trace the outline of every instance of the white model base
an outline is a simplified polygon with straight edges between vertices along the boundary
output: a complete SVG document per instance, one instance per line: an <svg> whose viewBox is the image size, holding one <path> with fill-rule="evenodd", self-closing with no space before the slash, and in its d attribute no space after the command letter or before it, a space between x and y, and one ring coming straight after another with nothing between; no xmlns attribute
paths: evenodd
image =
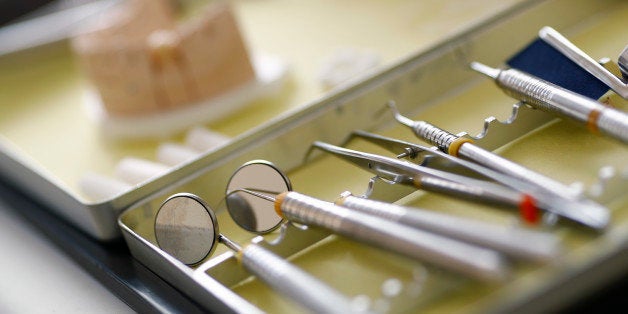
<svg viewBox="0 0 628 314"><path fill-rule="evenodd" d="M86 99L85 103L89 118L96 122L102 134L108 138L119 139L162 138L196 125L210 122L220 119L244 107L252 101L263 97L267 97L279 92L287 72L287 64L276 57L261 55L252 59L253 65L256 75L255 80L220 96L175 110L134 117L118 117L109 115L104 109L101 100L96 92L92 91L86 94Z"/></svg>

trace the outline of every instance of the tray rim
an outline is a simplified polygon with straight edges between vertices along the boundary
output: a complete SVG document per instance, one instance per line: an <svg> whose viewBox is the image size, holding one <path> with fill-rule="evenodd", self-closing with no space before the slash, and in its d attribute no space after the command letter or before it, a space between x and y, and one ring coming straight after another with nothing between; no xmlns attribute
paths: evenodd
<svg viewBox="0 0 628 314"><path fill-rule="evenodd" d="M591 269L604 268L609 265L614 265L625 263L628 259L628 254L615 254L618 248L626 248L628 244L628 239L624 239L614 249L610 249L598 258L591 260L584 266L580 269L581 273L573 276L568 276L564 275L561 279L548 285L541 291L523 296L511 303L506 302L502 304L492 304L497 307L489 310L493 312L528 312L531 308L526 306L528 302L535 301L535 308L541 310L554 307L566 301L566 297L559 287L566 283L572 283L578 280L579 276L586 276L598 279L598 283L610 278L614 272L609 270L598 277L591 273ZM399 72L403 72L405 67L411 66L414 62L421 62L411 58L402 62L396 66L380 74L394 77ZM333 107L347 97L349 93L359 90L354 86L353 88L337 93L326 98L325 101L331 102L329 106ZM138 208L132 206L121 215L118 222L123 228L124 232L132 232L135 236L142 237L134 233L133 229L125 225L125 215ZM431 49L418 56L413 56L423 61L433 59L433 54L435 50ZM593 286L584 286L580 285L573 293L581 294L594 288ZM303 110L310 114L314 114L327 108L309 107ZM300 121L307 121L307 114L298 111L292 118L298 117ZM372 79L361 81L360 84L367 84L377 85L377 77ZM459 43L454 40L454 43L444 43L437 47L454 47ZM276 121L285 127L290 125L289 121L282 120L279 116ZM143 259L142 253L135 251L134 255L138 254L137 258L141 260ZM472 30L480 32L486 29L482 27L478 27ZM547 1L544 3L556 3L561 1ZM501 19L496 19L492 22L498 24ZM465 33L464 37L473 34L473 32ZM130 248L136 245L133 243L129 243ZM529 3L537 3L541 1L530 1ZM614 267L615 273L620 270ZM234 149L233 154L238 152ZM147 198L143 203L148 202Z"/></svg>

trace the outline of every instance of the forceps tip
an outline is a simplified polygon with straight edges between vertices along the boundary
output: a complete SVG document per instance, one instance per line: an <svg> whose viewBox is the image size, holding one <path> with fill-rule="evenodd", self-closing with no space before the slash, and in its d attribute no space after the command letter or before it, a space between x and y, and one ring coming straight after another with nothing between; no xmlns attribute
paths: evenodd
<svg viewBox="0 0 628 314"><path fill-rule="evenodd" d="M557 37L556 35L558 34L559 36L558 37L562 37L555 29L549 26L544 26L539 30L538 35L541 38L546 38L550 36L552 36Z"/></svg>

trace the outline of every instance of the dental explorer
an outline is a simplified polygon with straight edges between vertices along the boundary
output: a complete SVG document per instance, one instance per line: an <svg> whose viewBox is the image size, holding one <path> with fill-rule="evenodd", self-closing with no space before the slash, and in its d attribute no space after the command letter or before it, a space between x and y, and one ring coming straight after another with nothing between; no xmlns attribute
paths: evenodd
<svg viewBox="0 0 628 314"><path fill-rule="evenodd" d="M525 182L526 184L512 187L531 195L543 207L558 212L563 216L595 229L603 229L609 224L610 214L607 208L591 200L582 197L566 186L558 182L484 149L474 144L472 139L455 135L424 121L414 121L400 114L392 100L386 104L392 111L395 119L400 123L410 128L416 136L436 146L441 150L451 155L467 159Z"/></svg>

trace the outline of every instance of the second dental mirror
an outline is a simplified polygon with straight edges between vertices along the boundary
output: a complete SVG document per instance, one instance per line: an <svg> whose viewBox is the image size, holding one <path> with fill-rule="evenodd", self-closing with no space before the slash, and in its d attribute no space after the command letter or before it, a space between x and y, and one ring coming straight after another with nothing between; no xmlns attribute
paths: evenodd
<svg viewBox="0 0 628 314"><path fill-rule="evenodd" d="M268 233L276 229L280 225L283 220L275 211L273 202L268 201L241 191L240 190L244 189L271 195L275 195L292 190L289 179L269 161L255 160L245 164L236 170L230 179L226 191L226 202L229 213L234 221L245 230L260 234Z"/></svg>

